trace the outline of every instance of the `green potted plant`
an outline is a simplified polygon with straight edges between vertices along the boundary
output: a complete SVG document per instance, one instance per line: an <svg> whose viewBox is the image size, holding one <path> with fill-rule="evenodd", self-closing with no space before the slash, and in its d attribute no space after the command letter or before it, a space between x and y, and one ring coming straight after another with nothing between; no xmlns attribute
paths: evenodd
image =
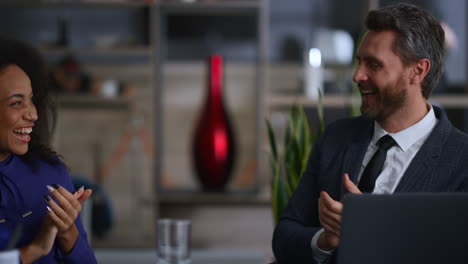
<svg viewBox="0 0 468 264"><path fill-rule="evenodd" d="M269 120L266 120L268 134L271 151L269 157L269 161L271 169L271 184L272 208L274 223L276 224L280 216L286 207L289 199L299 183L302 176L307 166L309 156L313 149L324 128L323 107L321 99L319 98L317 108L319 125L315 132L311 132L307 117L302 106L298 104L294 104L291 108L289 113L288 124L286 128L284 140L282 146L278 145L274 131Z"/></svg>

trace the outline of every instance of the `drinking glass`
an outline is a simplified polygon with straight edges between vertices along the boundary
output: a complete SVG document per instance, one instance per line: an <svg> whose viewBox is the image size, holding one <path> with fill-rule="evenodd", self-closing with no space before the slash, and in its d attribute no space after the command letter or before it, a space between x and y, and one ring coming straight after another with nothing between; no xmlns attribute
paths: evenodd
<svg viewBox="0 0 468 264"><path fill-rule="evenodd" d="M157 235L158 257L158 264L186 264L190 263L190 244L191 222L190 220L174 219L159 219L157 222Z"/></svg>

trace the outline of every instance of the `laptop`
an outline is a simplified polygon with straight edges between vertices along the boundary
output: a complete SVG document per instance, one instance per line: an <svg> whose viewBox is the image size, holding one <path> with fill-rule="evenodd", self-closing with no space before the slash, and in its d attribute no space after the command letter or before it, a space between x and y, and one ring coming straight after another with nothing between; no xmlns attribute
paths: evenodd
<svg viewBox="0 0 468 264"><path fill-rule="evenodd" d="M362 195L349 195L345 197L340 244L338 251L338 264L415 264L419 263L430 264L451 264L468 264L468 194L460 193L410 193L405 194L381 195L366 194Z"/></svg>

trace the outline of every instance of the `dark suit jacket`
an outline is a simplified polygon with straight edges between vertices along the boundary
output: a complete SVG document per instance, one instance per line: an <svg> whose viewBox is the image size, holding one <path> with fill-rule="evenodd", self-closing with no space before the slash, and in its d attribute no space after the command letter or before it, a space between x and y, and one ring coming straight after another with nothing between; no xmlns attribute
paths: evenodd
<svg viewBox="0 0 468 264"><path fill-rule="evenodd" d="M307 169L302 178L298 187L289 201L287 207L275 229L272 243L274 255L279 263L314 263L311 242L313 235L321 228L318 216L318 200L321 191L327 191L334 200L341 200L346 192L342 183L342 177L344 173L348 173L351 179L356 182L362 161L373 135L374 121L363 117L357 117L337 121L327 127L310 158ZM468 135L454 128L441 109L434 107L435 114L439 121L424 144L411 162L394 192L464 192L468 190ZM335 263L333 256L330 263Z"/></svg>

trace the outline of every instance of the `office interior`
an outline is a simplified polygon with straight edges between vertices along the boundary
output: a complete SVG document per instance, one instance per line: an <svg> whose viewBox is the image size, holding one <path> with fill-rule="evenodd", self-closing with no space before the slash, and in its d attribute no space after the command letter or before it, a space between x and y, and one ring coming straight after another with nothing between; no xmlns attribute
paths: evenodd
<svg viewBox="0 0 468 264"><path fill-rule="evenodd" d="M39 49L49 67L58 114L52 145L62 156L75 180L96 190L93 199L84 208L91 244L97 253L112 250L128 252L156 251L156 220L164 218L188 219L192 221L191 241L194 251L250 256L267 261L272 259L271 239L274 226L271 205L271 172L268 160L270 151L265 120L269 120L280 141L284 136L290 107L296 103L303 106L313 132L319 127L318 97L308 92L308 83L317 76L308 76L311 50L321 51L320 73L325 124L353 114L353 108L359 107L359 98L353 91L354 52L364 31L363 20L368 10L395 2L387 0L79 0L6 0L0 2L0 34L26 41ZM224 190L206 191L196 176L192 146L196 127L208 95L208 57L215 54L222 55L224 65L222 93L224 103L235 137L235 163ZM444 108L454 126L468 133L467 39L468 5L465 0L414 0L409 2L422 6L439 18L446 28L447 44L444 75L429 101Z"/></svg>

